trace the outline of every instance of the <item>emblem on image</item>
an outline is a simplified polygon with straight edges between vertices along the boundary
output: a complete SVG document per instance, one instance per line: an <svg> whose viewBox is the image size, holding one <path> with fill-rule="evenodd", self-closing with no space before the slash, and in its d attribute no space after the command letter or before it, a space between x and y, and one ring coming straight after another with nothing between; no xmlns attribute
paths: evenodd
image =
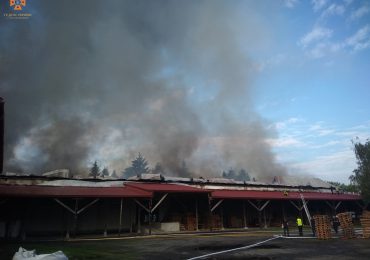
<svg viewBox="0 0 370 260"><path fill-rule="evenodd" d="M17 11L21 11L24 6L25 8L26 4L26 0L9 0L9 3L12 8L13 6L13 10Z"/></svg>

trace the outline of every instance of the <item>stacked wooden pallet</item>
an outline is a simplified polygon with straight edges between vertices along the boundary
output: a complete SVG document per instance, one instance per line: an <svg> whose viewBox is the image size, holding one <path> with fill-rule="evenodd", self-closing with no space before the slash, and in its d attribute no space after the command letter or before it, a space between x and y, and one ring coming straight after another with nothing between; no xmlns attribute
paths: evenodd
<svg viewBox="0 0 370 260"><path fill-rule="evenodd" d="M192 214L187 214L184 218L184 225L186 230L191 231L195 231L197 229L196 226L196 219L194 215Z"/></svg>
<svg viewBox="0 0 370 260"><path fill-rule="evenodd" d="M314 215L315 227L316 235L318 239L330 239L331 237L331 229L329 216L325 215L316 215L315 217Z"/></svg>
<svg viewBox="0 0 370 260"><path fill-rule="evenodd" d="M212 215L212 228L215 229L220 229L222 228L221 217L218 215Z"/></svg>
<svg viewBox="0 0 370 260"><path fill-rule="evenodd" d="M204 223L200 224L200 227L204 227L206 229L210 229L217 230L222 229L222 224L221 217L219 215L215 215L211 214L213 215L208 215L207 217L203 219Z"/></svg>
<svg viewBox="0 0 370 260"><path fill-rule="evenodd" d="M235 216L232 216L229 220L228 225L230 226L228 227L235 228L241 228L243 224L242 223L242 219L239 218Z"/></svg>
<svg viewBox="0 0 370 260"><path fill-rule="evenodd" d="M338 220L339 218L340 225L343 231L343 238L347 239L354 238L355 238L354 228L352 220L352 216L351 213L347 212L345 212L343 213L337 214Z"/></svg>
<svg viewBox="0 0 370 260"><path fill-rule="evenodd" d="M370 211L363 211L361 219L360 219L362 227L363 227L363 237L366 238L370 238Z"/></svg>

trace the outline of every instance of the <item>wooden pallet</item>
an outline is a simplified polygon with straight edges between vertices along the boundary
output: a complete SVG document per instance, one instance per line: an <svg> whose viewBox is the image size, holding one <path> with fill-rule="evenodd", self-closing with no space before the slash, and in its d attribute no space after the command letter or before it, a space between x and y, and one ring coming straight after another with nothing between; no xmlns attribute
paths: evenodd
<svg viewBox="0 0 370 260"><path fill-rule="evenodd" d="M317 215L313 217L315 222L315 226L316 236L318 239L324 239L322 240L330 239L331 237L331 233L329 217L326 215Z"/></svg>
<svg viewBox="0 0 370 260"><path fill-rule="evenodd" d="M363 211L362 215L360 219L360 222L363 228L363 238L370 238L370 211Z"/></svg>
<svg viewBox="0 0 370 260"><path fill-rule="evenodd" d="M355 234L352 220L352 216L351 213L347 212L342 213L338 214L337 213L338 220L339 218L340 225L342 229L343 233L343 238L347 239L354 238L355 238Z"/></svg>

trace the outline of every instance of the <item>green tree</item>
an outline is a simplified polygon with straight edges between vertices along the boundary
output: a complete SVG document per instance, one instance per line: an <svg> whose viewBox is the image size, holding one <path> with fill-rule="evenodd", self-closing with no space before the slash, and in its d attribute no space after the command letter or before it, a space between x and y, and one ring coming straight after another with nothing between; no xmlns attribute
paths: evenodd
<svg viewBox="0 0 370 260"><path fill-rule="evenodd" d="M91 176L95 179L99 176L100 172L100 167L98 165L97 161L95 160L90 169L90 171L89 175Z"/></svg>
<svg viewBox="0 0 370 260"><path fill-rule="evenodd" d="M347 185L342 183L337 182L327 181L330 184L340 191L347 192L359 192L358 185L351 183Z"/></svg>
<svg viewBox="0 0 370 260"><path fill-rule="evenodd" d="M128 178L133 176L145 173L148 173L149 171L148 163L144 157L139 152L138 157L137 157L132 161L132 165L131 166L126 168L123 172L123 176L124 178Z"/></svg>
<svg viewBox="0 0 370 260"><path fill-rule="evenodd" d="M357 184L359 188L361 194L366 204L370 203L370 140L368 139L364 144L360 143L357 138L357 141L352 141L357 161L357 168L353 170L354 174L349 177L352 183Z"/></svg>
<svg viewBox="0 0 370 260"><path fill-rule="evenodd" d="M101 173L101 175L103 178L109 176L109 171L107 167L104 167Z"/></svg>
<svg viewBox="0 0 370 260"><path fill-rule="evenodd" d="M250 181L250 177L248 172L244 169L242 168L239 172L237 178L236 176L236 180L243 181Z"/></svg>

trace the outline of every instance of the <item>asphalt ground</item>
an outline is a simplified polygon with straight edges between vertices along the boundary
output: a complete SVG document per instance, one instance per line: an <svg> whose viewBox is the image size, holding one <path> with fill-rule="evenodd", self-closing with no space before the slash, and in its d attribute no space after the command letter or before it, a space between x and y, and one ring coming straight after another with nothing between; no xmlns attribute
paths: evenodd
<svg viewBox="0 0 370 260"><path fill-rule="evenodd" d="M327 240L319 240L311 236L301 237L296 237L297 234L293 232L289 238L280 237L281 232L274 230L249 230L238 232L202 233L143 236L116 238L94 238L74 239L67 241L53 241L9 242L0 244L0 259L11 259L20 246L30 250L36 249L37 253L49 253L61 250L71 259L158 259L162 260L171 259L187 259L225 251L229 252L208 256L202 259L250 259L257 260L282 259L370 259L370 239L355 238L347 240L337 237ZM269 239L271 240L249 248L244 248ZM229 251L237 248L242 248L237 250ZM306 235L310 235L306 229Z"/></svg>

